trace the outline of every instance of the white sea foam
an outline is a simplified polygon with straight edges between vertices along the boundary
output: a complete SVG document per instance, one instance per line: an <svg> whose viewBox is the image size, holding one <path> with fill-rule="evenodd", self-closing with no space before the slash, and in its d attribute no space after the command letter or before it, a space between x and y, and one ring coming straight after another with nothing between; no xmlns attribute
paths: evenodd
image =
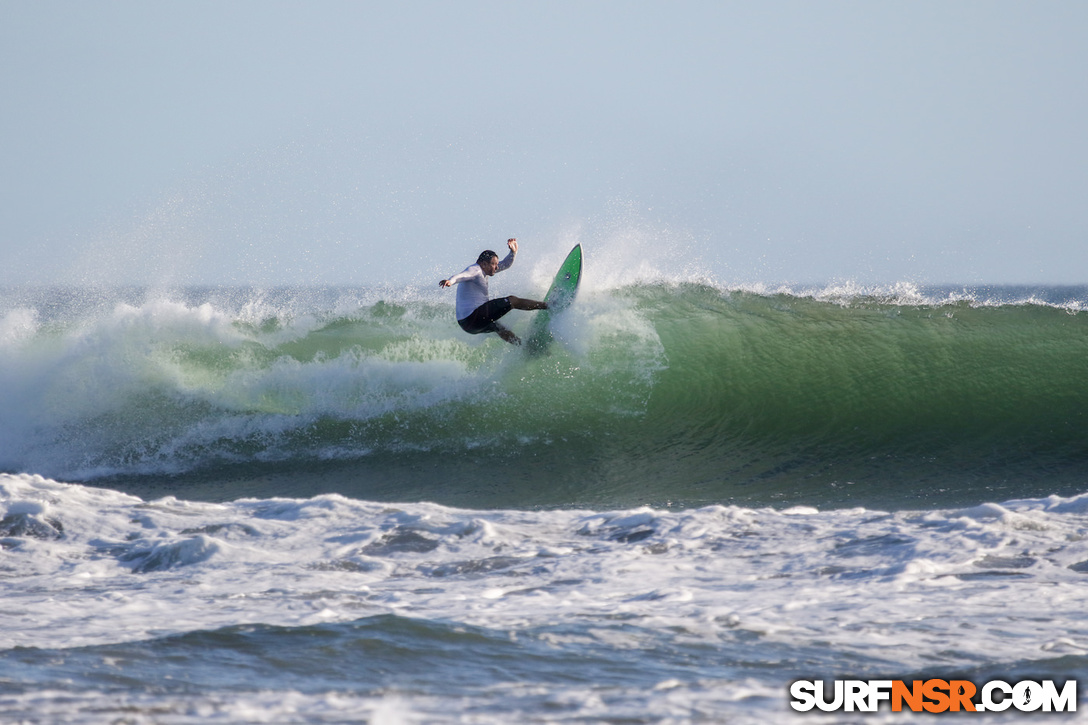
<svg viewBox="0 0 1088 725"><path fill-rule="evenodd" d="M19 307L6 312L0 320L0 350L29 338L38 330L38 314L36 310L23 307Z"/></svg>
<svg viewBox="0 0 1088 725"><path fill-rule="evenodd" d="M946 664L1021 658L1063 647L1088 648L1088 640L1075 625L1088 603L1083 571L1088 560L1086 497L1008 502L966 510L887 514L862 509L805 513L718 506L695 510L488 512L451 509L429 504L392 505L360 502L333 495L304 500L243 500L225 504L198 503L169 498L147 502L112 491L57 483L38 476L0 477L5 577L0 585L6 605L0 624L9 645L54 647L122 641L243 623L298 625L387 613L498 628L519 628L624 615L659 630L714 637L739 629L785 644L823 641L836 650L887 659L890 667L924 667L938 651ZM1029 586L1031 597L1016 595Z"/></svg>
<svg viewBox="0 0 1088 725"><path fill-rule="evenodd" d="M538 722L545 704L582 719L629 717L653 720L703 716L745 722L788 717L784 682L766 678L790 660L783 677L808 657L813 678L857 667L872 676L1088 653L1088 637L1080 623L1087 604L1088 496L1011 501L966 509L887 513L862 509L818 511L809 507L782 510L719 506L679 511L644 508L621 511L471 511L426 504L381 505L330 495L307 499L251 499L219 504L165 498L149 502L114 491L60 483L32 475L2 475L0 479L1 629L4 647L67 648L144 640L238 625L313 626L385 615L479 627L518 638L524 632L555 648L605 647L618 652L715 646L724 658L756 664L757 679L665 679L650 688L495 684L480 691L498 710L476 713L480 722L501 722L529 701L537 704L520 718ZM436 691L411 696L301 693L279 687L264 694L209 690L196 694L97 693L94 689L0 696L0 713L158 712L168 721L290 721L302 712L310 722L370 713L374 722L447 722L451 703Z"/></svg>
<svg viewBox="0 0 1088 725"><path fill-rule="evenodd" d="M379 418L448 413L451 405L477 402L503 393L505 381L525 378L525 357L492 336L464 336L448 314L440 314L418 300L405 307L379 301L366 308L354 307L350 293L339 295L333 307L344 311L318 313L287 292L274 299L254 290L248 296L216 298L217 302L185 303L153 296L141 303L122 302L93 315L38 324L32 310L21 308L8 314L0 338L0 467L80 480L117 473L181 472L211 461L282 460L298 452L283 441L321 420L346 420L361 425ZM612 413L627 415L644 411L653 375L665 365L662 345L652 325L627 300L589 294L584 304L556 318L554 332L568 368L584 380L604 380L612 399L604 402ZM365 456L376 447L398 448L426 445L427 440L397 439L394 425L388 440L340 439L315 444L303 453L310 458ZM539 391L517 384L520 395L535 394L542 403L554 395L537 378ZM512 326L526 325L529 315L519 313ZM241 457L234 450L239 446L251 452Z"/></svg>

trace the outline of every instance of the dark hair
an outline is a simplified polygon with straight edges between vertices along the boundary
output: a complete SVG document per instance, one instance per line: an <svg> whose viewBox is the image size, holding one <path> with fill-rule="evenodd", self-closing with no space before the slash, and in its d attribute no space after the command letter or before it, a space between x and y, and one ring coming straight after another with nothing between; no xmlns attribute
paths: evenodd
<svg viewBox="0 0 1088 725"><path fill-rule="evenodd" d="M477 264L483 264L493 259L498 257L497 253L491 250L484 250L479 256L477 260Z"/></svg>

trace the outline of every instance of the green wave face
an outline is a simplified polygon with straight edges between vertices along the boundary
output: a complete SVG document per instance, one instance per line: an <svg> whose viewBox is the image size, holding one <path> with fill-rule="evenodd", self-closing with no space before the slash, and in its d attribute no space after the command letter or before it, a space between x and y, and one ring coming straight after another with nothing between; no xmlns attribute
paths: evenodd
<svg viewBox="0 0 1088 725"><path fill-rule="evenodd" d="M132 487L189 486L187 494L215 498L215 483L243 480L254 495L311 495L328 490L371 499L424 499L476 506L658 505L745 502L896 506L1082 491L1088 469L1084 411L1088 408L1088 317L1069 308L1035 303L982 305L963 301L908 304L863 297L832 301L788 294L757 294L694 284L648 284L607 291L581 291L576 305L553 317L548 354L531 356L490 336L463 336L447 305L412 299L302 314L161 303L119 308L80 323L44 325L4 347L4 432L0 437L0 460L5 468ZM512 312L508 320L519 334L530 325L533 313Z"/></svg>
<svg viewBox="0 0 1088 725"><path fill-rule="evenodd" d="M674 296L661 289L642 291L640 301L660 335L670 364L657 383L646 419L658 422L663 457L690 450L689 459L712 460L729 487L772 490L774 496L827 498L845 502L855 496L921 498L978 494L998 495L1084 484L1088 449L1082 436L1088 367L1088 325L1083 315L1044 305L975 306L962 302L939 305L900 305L862 299L840 304L783 295L721 294L714 289L691 287ZM716 478L706 465L705 480Z"/></svg>

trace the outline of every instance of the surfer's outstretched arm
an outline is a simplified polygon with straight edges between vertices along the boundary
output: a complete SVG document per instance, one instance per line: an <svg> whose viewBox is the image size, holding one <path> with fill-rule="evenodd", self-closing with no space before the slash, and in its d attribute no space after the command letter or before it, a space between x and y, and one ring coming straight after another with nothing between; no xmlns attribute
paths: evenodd
<svg viewBox="0 0 1088 725"><path fill-rule="evenodd" d="M463 281L474 278L481 277L481 274L478 265L471 265L463 271L447 279L440 280L439 287L450 287Z"/></svg>

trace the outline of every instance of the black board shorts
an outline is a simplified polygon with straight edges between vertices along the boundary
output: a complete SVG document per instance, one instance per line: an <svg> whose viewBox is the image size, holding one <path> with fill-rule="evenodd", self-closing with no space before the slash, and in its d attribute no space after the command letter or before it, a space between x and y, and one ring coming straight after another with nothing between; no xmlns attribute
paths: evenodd
<svg viewBox="0 0 1088 725"><path fill-rule="evenodd" d="M508 297L495 299L490 300L478 307L466 317L457 321L464 331L470 334L478 334L492 332L497 332L505 328L496 321L513 309Z"/></svg>

